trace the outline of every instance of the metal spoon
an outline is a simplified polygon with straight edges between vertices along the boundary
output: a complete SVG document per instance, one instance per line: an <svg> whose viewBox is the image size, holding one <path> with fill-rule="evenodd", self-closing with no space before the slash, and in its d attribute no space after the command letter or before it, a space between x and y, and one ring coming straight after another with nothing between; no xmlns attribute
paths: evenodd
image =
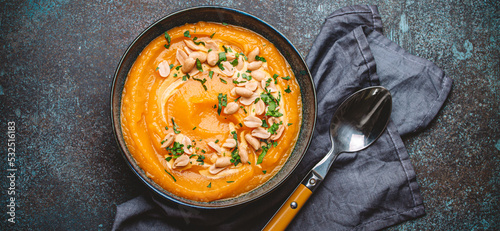
<svg viewBox="0 0 500 231"><path fill-rule="evenodd" d="M370 87L355 92L344 101L333 115L330 126L330 136L332 144L331 148L324 158L318 163L313 168L267 224L264 230L284 230L323 180L330 168L332 164L340 153L347 152L354 152L362 150L374 143L384 131L388 123L392 108L392 98L390 92L386 89L382 87Z"/></svg>

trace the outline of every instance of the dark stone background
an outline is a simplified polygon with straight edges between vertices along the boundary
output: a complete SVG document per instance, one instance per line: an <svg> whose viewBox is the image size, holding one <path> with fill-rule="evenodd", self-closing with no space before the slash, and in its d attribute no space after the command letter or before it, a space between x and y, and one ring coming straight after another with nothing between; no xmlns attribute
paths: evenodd
<svg viewBox="0 0 500 231"><path fill-rule="evenodd" d="M0 6L0 70L1 184L1 229L42 230L109 230L112 225L117 205L135 197L147 190L136 178L123 159L113 137L110 118L110 88L114 71L127 46L146 27L166 14L191 6L202 5L223 5L247 11L268 22L287 36L302 54L306 56L325 18L336 9L347 5L367 3L363 1L300 1L296 0L264 1L103 1L88 2L82 1L1 1ZM500 126L499 122L500 24L500 1L457 1L437 0L431 1L390 0L368 2L379 5L387 36L411 53L435 62L455 83L446 103L436 118L425 131L403 138L414 165L427 213L424 217L388 229L393 230L421 229L426 230L496 230L500 229L499 200ZM7 223L7 136L7 120L16 122L16 225Z"/></svg>

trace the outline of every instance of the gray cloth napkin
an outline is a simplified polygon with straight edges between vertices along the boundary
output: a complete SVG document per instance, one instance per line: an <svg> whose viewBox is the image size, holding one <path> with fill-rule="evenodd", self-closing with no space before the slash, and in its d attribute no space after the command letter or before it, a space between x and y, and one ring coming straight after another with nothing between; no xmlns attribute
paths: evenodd
<svg viewBox="0 0 500 231"><path fill-rule="evenodd" d="M229 230L258 230L262 228L311 168L326 154L330 147L328 127L332 115L343 99L359 89L370 86L380 85L389 89L393 97L393 108L391 120L386 131L372 147L353 154L341 154L334 164L325 180L288 227L289 230L377 230L424 215L424 206L418 187L415 174L400 135L416 132L426 127L439 111L451 88L452 81L433 63L410 54L382 35L382 22L376 6L352 6L337 10L327 18L307 57L306 61L312 73L317 90L318 108L317 124L310 147L303 160L288 181L279 188L263 198L249 204L228 209L210 210L196 209L176 204L165 200L152 193L135 198L118 206L113 230L167 230L190 229Z"/></svg>

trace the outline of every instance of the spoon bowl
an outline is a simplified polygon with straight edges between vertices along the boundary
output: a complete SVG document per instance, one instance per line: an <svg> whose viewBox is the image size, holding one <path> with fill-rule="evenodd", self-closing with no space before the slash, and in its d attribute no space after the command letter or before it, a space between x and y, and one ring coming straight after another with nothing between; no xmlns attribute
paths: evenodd
<svg viewBox="0 0 500 231"><path fill-rule="evenodd" d="M333 116L330 125L330 133L333 149L333 153L350 152L355 152L366 148L378 139L385 129L389 120L392 108L392 98L390 92L386 89L382 87L369 87L356 92L349 97L342 103Z"/></svg>
<svg viewBox="0 0 500 231"><path fill-rule="evenodd" d="M354 93L345 100L342 103L334 114L330 124L330 135L332 146L330 150L320 162L316 164L291 195L267 224L264 230L284 230L323 180L330 168L332 164L340 153L347 152L354 152L362 150L368 147L376 141L383 133L389 121L392 108L392 98L390 93L386 88L378 87L373 87L365 88Z"/></svg>

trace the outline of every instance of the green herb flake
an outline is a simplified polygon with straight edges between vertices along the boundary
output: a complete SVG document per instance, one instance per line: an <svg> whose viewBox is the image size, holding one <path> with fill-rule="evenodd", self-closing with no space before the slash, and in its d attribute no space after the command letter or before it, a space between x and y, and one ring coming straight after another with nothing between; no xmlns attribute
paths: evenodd
<svg viewBox="0 0 500 231"><path fill-rule="evenodd" d="M178 130L178 125L175 123L174 118L171 118L172 123L173 125L173 129L175 134L179 134L180 132L180 130Z"/></svg>
<svg viewBox="0 0 500 231"><path fill-rule="evenodd" d="M184 33L185 38L186 37L190 37L189 38L191 37L189 30L186 30Z"/></svg>
<svg viewBox="0 0 500 231"><path fill-rule="evenodd" d="M230 64L235 67L237 66L239 62L238 63L238 59L234 59L231 63L230 61Z"/></svg>
<svg viewBox="0 0 500 231"><path fill-rule="evenodd" d="M234 181L225 181L228 183L234 183Z"/></svg>
<svg viewBox="0 0 500 231"><path fill-rule="evenodd" d="M262 152L260 153L256 164L258 165L261 164L264 158L267 153L268 150L268 146L262 146Z"/></svg>
<svg viewBox="0 0 500 231"><path fill-rule="evenodd" d="M220 116L221 111L223 106L227 106L227 94L225 94L219 93L218 96L218 107L217 111Z"/></svg>
<svg viewBox="0 0 500 231"><path fill-rule="evenodd" d="M288 84L287 89L283 90L287 93L291 93L290 87Z"/></svg>
<svg viewBox="0 0 500 231"><path fill-rule="evenodd" d="M217 55L219 55L219 61L218 59L219 62L223 61L227 61L226 52L221 52Z"/></svg>
<svg viewBox="0 0 500 231"><path fill-rule="evenodd" d="M170 64L169 67L171 70L174 66L174 64Z"/></svg>
<svg viewBox="0 0 500 231"><path fill-rule="evenodd" d="M196 62L196 68L201 72L203 72L203 70L201 62L197 57Z"/></svg>
<svg viewBox="0 0 500 231"><path fill-rule="evenodd" d="M285 76L287 77L280 77L285 80L290 80L291 79L290 76Z"/></svg>
<svg viewBox="0 0 500 231"><path fill-rule="evenodd" d="M246 74L247 73L243 73L242 76L242 78L247 79L249 81L253 78L251 76Z"/></svg>
<svg viewBox="0 0 500 231"><path fill-rule="evenodd" d="M216 32L214 32L211 36L210 34L210 38L213 38L215 36Z"/></svg>
<svg viewBox="0 0 500 231"><path fill-rule="evenodd" d="M174 155L174 158L176 158L183 154L184 152L184 148L183 150L184 145L179 143L180 142L173 142L175 143L171 146L173 147L167 147L166 150L170 152L171 155Z"/></svg>
<svg viewBox="0 0 500 231"><path fill-rule="evenodd" d="M262 120L262 125L261 126L265 128L268 128L269 127L266 121L267 120Z"/></svg>
<svg viewBox="0 0 500 231"><path fill-rule="evenodd" d="M222 83L227 84L227 81L219 77L219 79Z"/></svg>
<svg viewBox="0 0 500 231"><path fill-rule="evenodd" d="M209 71L209 75L210 79L212 79L214 72L213 71Z"/></svg>
<svg viewBox="0 0 500 231"><path fill-rule="evenodd" d="M166 161L169 162L172 158L173 157L169 157L165 158Z"/></svg>
<svg viewBox="0 0 500 231"><path fill-rule="evenodd" d="M277 129L278 131L279 127L282 123L282 121L279 122L281 123L275 123L270 126L268 130L268 132L270 132L272 134L277 134Z"/></svg>
<svg viewBox="0 0 500 231"><path fill-rule="evenodd" d="M211 181L208 186L207 187L207 188L211 188Z"/></svg>
<svg viewBox="0 0 500 231"><path fill-rule="evenodd" d="M263 62L267 62L265 58L263 57L259 57L261 56L256 55L255 60L262 61Z"/></svg>
<svg viewBox="0 0 500 231"><path fill-rule="evenodd" d="M214 143L218 143L219 141L217 138L214 142Z"/></svg>
<svg viewBox="0 0 500 231"><path fill-rule="evenodd" d="M201 79L200 79L193 77L192 76L193 80L197 81L201 83L205 91L207 91L207 86L205 84L207 80L205 78Z"/></svg>
<svg viewBox="0 0 500 231"><path fill-rule="evenodd" d="M167 44L163 46L167 49L169 49L171 41L171 39L170 35L166 32L165 31L164 35L167 41Z"/></svg>
<svg viewBox="0 0 500 231"><path fill-rule="evenodd" d="M289 126L293 124L294 123L288 123L287 126Z"/></svg>
<svg viewBox="0 0 500 231"><path fill-rule="evenodd" d="M274 79L275 84L279 83L277 81L278 76L279 75L275 74L271 77Z"/></svg>
<svg viewBox="0 0 500 231"><path fill-rule="evenodd" d="M158 67L154 70L157 71L159 70L159 67Z"/></svg>
<svg viewBox="0 0 500 231"><path fill-rule="evenodd" d="M222 25L227 26L228 24L224 22L223 21Z"/></svg>
<svg viewBox="0 0 500 231"><path fill-rule="evenodd" d="M170 175L174 181L175 183L176 181L176 180L174 176L165 169L164 169L166 173Z"/></svg>
<svg viewBox="0 0 500 231"><path fill-rule="evenodd" d="M165 126L165 130L168 130L169 129L168 126Z"/></svg>
<svg viewBox="0 0 500 231"><path fill-rule="evenodd" d="M179 70L182 66L183 65L180 65L174 68L177 70Z"/></svg>
<svg viewBox="0 0 500 231"><path fill-rule="evenodd" d="M195 130L197 127L196 126L191 130Z"/></svg>
<svg viewBox="0 0 500 231"><path fill-rule="evenodd" d="M195 41L199 38L195 37L193 38L193 42L197 45L203 44L201 45L205 46L205 43L203 41L197 42Z"/></svg>
<svg viewBox="0 0 500 231"><path fill-rule="evenodd" d="M262 171L264 175L265 174L268 172L265 170Z"/></svg>

